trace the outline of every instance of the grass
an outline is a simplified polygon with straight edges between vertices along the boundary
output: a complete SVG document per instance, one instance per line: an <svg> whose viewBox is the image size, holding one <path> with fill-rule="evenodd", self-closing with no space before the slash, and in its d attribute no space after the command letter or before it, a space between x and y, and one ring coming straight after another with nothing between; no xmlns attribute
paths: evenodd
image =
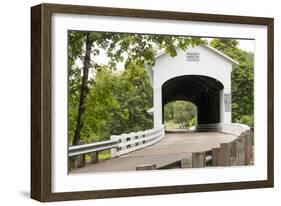
<svg viewBox="0 0 281 206"><path fill-rule="evenodd" d="M179 123L175 123L172 121L165 121L165 126L167 130L178 129L182 129L183 128L183 124Z"/></svg>
<svg viewBox="0 0 281 206"><path fill-rule="evenodd" d="M104 160L112 158L111 157L111 150L104 150L98 153L98 159L100 160Z"/></svg>
<svg viewBox="0 0 281 206"><path fill-rule="evenodd" d="M111 150L104 150L99 152L98 153L98 157L99 161L106 160L111 158ZM70 157L69 160L69 168L70 170L74 168L75 168L75 157ZM89 163L90 163L91 159L91 155L90 154L86 154L85 157L86 162Z"/></svg>
<svg viewBox="0 0 281 206"><path fill-rule="evenodd" d="M106 160L111 158L111 150L104 150L99 152L98 153L98 159L101 160ZM88 154L86 154L86 162L92 161L91 160L91 156Z"/></svg>

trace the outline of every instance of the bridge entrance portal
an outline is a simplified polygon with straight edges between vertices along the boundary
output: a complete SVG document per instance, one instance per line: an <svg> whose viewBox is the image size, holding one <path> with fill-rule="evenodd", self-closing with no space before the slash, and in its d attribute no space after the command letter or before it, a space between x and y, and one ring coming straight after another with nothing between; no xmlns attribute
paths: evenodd
<svg viewBox="0 0 281 206"><path fill-rule="evenodd" d="M147 68L153 88L153 107L147 111L153 116L154 122L154 128L160 128L163 123L163 108L165 104L177 100L189 101L195 104L198 109L198 124L219 123L231 123L231 72L239 63L208 45L199 45L194 47L190 46L184 51L180 49L177 49L177 55L172 57L165 52L162 52L157 55L155 65Z"/></svg>

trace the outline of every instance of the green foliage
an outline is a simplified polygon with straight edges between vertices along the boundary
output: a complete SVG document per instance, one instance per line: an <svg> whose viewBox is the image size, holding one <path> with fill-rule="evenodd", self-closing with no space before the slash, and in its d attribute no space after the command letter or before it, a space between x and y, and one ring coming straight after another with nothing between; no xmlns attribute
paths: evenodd
<svg viewBox="0 0 281 206"><path fill-rule="evenodd" d="M251 127L253 127L254 122L254 118L253 115L243 115L239 118L239 122L243 123Z"/></svg>
<svg viewBox="0 0 281 206"><path fill-rule="evenodd" d="M232 121L235 122L244 123L250 126L253 126L254 120L254 115L253 117L254 109L254 70L253 68L254 56L251 52L244 51L239 48L238 49L239 43L237 40L223 39L213 39L210 45L217 49L239 62L239 66L233 70L231 78L232 78Z"/></svg>
<svg viewBox="0 0 281 206"><path fill-rule="evenodd" d="M174 127L173 129L179 128L185 128L193 126L197 124L197 109L195 105L193 103L184 101L175 101L169 103L165 105L164 110L164 115L165 125L166 125L172 129L172 127Z"/></svg>
<svg viewBox="0 0 281 206"><path fill-rule="evenodd" d="M135 66L123 71L113 71L105 67L98 71L95 78L95 84L90 89L86 105L86 109L84 119L84 124L81 133L81 137L84 142L90 142L108 140L110 136L114 134L117 135L123 133L149 129L153 127L152 118L146 111L152 107L152 90L147 72L144 68ZM69 108L70 113L76 113L76 108L71 109ZM70 126L70 134L73 134L74 128Z"/></svg>
<svg viewBox="0 0 281 206"><path fill-rule="evenodd" d="M195 117L194 115L188 123L189 128L190 127L198 125L197 124L197 115L195 115Z"/></svg>

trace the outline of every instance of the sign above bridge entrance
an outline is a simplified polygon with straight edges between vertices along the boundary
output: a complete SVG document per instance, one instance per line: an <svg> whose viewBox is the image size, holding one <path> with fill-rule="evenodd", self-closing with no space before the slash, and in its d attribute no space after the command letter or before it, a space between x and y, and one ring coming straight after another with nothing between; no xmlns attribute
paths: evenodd
<svg viewBox="0 0 281 206"><path fill-rule="evenodd" d="M199 53L189 52L187 52L186 56L186 60L190 62L199 62Z"/></svg>

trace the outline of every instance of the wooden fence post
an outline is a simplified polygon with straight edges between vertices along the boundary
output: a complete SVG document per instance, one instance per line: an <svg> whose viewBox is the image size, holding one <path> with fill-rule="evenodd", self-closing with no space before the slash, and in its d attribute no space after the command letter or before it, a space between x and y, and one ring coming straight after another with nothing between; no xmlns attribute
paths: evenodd
<svg viewBox="0 0 281 206"><path fill-rule="evenodd" d="M237 141L237 165L245 165L245 138L241 137L239 137Z"/></svg>
<svg viewBox="0 0 281 206"><path fill-rule="evenodd" d="M237 165L237 152L238 154L237 149L237 141L236 139L232 141L230 145L230 151L231 155L230 160L230 165L233 166Z"/></svg>
<svg viewBox="0 0 281 206"><path fill-rule="evenodd" d="M251 146L250 141L249 134L246 134L244 138L245 140L245 147L244 145L245 149L245 165L250 165L251 156L251 152L250 149L251 151Z"/></svg>
<svg viewBox="0 0 281 206"><path fill-rule="evenodd" d="M198 168L205 167L206 164L205 159L205 152L195 152L193 153L192 154L192 167L194 168Z"/></svg>
<svg viewBox="0 0 281 206"><path fill-rule="evenodd" d="M212 154L212 166L221 166L222 162L221 149L222 148L212 148L211 152Z"/></svg>
<svg viewBox="0 0 281 206"><path fill-rule="evenodd" d="M230 165L231 150L230 143L221 143L221 152L222 162L222 166L230 166L231 164Z"/></svg>
<svg viewBox="0 0 281 206"><path fill-rule="evenodd" d="M94 152L90 154L91 156L91 163L97 163L98 161L98 152Z"/></svg>
<svg viewBox="0 0 281 206"><path fill-rule="evenodd" d="M188 157L190 158L185 158L181 159L181 168L192 168L192 157Z"/></svg>

